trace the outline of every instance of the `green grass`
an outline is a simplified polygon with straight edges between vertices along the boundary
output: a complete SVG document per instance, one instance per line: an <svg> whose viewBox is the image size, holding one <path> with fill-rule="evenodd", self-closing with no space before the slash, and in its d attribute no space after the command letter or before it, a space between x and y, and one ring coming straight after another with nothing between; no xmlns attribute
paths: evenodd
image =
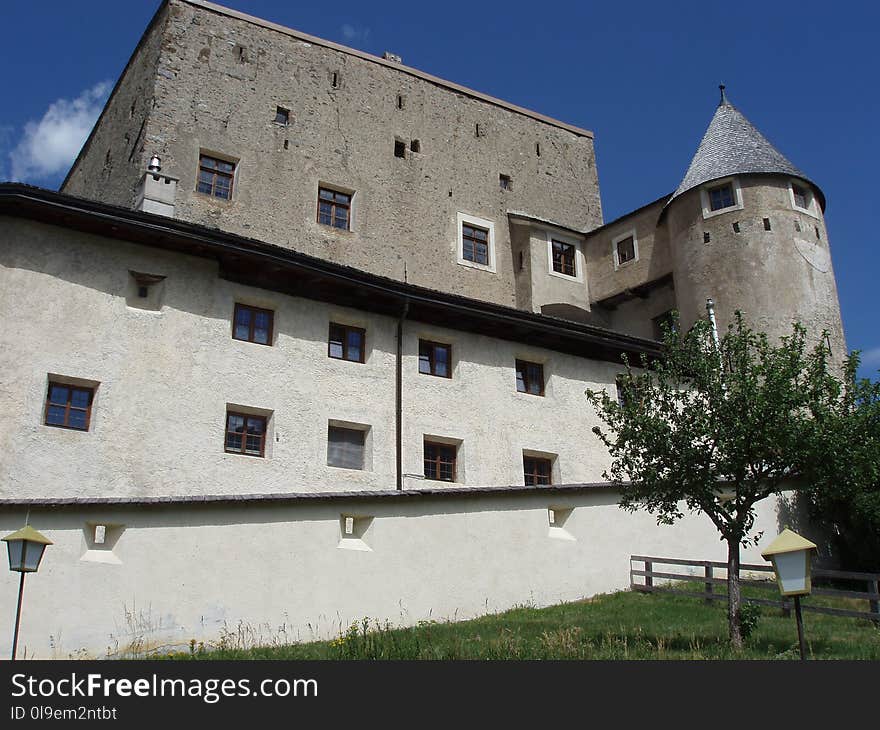
<svg viewBox="0 0 880 730"><path fill-rule="evenodd" d="M217 649L208 650L193 643L191 651L168 655L175 659L532 659L798 659L796 625L793 617L784 618L778 608L762 607L759 622L740 653L732 651L727 643L726 602L705 605L700 599L672 595L619 592L581 602L562 604L541 609L523 607L458 623L423 622L412 628L396 628L365 619L332 641L244 648L236 633L226 633ZM804 613L809 655L816 659L880 659L880 630L871 621ZM833 605L858 608L857 603L837 601Z"/></svg>

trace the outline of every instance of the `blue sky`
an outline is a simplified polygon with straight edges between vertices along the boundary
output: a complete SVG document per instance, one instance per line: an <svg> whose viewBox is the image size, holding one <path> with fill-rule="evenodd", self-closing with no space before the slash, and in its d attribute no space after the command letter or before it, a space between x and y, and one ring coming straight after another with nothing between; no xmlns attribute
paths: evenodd
<svg viewBox="0 0 880 730"><path fill-rule="evenodd" d="M872 213L880 159L877 136L880 4L863 2L681 2L581 2L537 4L516 2L370 3L337 0L332 3L294 3L282 0L224 0L230 7L371 53L396 52L409 65L595 132L604 219L609 220L675 189L717 105L719 81L726 83L729 98L791 161L821 186L828 200L826 215L848 346L863 351L862 375L876 377L880 364L877 281L880 270L880 247ZM4 4L4 43L0 45L0 67L4 68L0 114L0 176L56 189L160 0L156 0L38 0Z"/></svg>

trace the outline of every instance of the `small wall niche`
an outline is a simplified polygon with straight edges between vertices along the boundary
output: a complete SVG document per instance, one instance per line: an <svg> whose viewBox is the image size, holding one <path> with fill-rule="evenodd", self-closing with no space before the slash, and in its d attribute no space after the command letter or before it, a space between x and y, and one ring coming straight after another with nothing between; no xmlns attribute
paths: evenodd
<svg viewBox="0 0 880 730"><path fill-rule="evenodd" d="M166 276L130 270L126 292L126 305L132 308L150 311L161 311L164 297L165 282Z"/></svg>
<svg viewBox="0 0 880 730"><path fill-rule="evenodd" d="M374 518L370 516L347 514L341 514L339 523L340 527L340 539L337 547L341 549L360 551L372 551L372 549L366 541L368 537Z"/></svg>
<svg viewBox="0 0 880 730"><path fill-rule="evenodd" d="M98 521L85 523L83 531L85 550L80 560L86 562L110 564L122 564L121 560L116 553L115 549L125 529L125 525Z"/></svg>
<svg viewBox="0 0 880 730"><path fill-rule="evenodd" d="M550 505L547 510L547 518L549 526L548 537L561 540L570 541L576 541L576 539L565 527L573 511L573 507L557 506Z"/></svg>

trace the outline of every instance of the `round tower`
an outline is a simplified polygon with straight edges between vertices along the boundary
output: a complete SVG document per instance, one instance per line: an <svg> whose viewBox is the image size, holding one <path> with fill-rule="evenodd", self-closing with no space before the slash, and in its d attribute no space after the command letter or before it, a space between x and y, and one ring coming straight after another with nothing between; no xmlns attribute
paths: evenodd
<svg viewBox="0 0 880 730"><path fill-rule="evenodd" d="M669 235L677 303L683 329L706 316L706 299L714 299L720 335L725 332L736 310L742 311L750 327L767 333L772 342L790 332L794 320L804 325L814 342L827 329L832 351L837 358L847 354L824 216L825 200L821 189L786 159L726 98L723 85L718 107L682 181L661 214Z"/></svg>

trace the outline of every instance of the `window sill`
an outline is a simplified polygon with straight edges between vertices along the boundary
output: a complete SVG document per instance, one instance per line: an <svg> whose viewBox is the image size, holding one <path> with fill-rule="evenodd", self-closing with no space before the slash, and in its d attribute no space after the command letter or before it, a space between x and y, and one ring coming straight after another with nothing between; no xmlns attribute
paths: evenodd
<svg viewBox="0 0 880 730"><path fill-rule="evenodd" d="M458 265L477 270L484 271L490 273L497 273L496 269L493 265L488 265L480 264L459 258L457 261Z"/></svg>

